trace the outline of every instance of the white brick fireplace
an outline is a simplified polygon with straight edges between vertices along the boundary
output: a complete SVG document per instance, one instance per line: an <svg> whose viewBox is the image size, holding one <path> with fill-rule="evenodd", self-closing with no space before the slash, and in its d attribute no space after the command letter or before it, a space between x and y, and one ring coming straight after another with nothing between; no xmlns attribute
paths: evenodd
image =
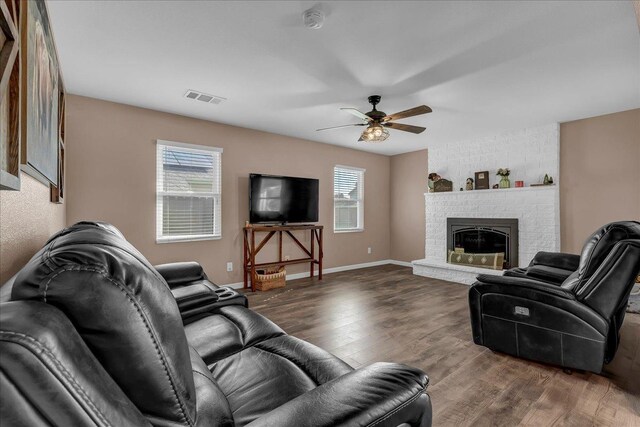
<svg viewBox="0 0 640 427"><path fill-rule="evenodd" d="M477 274L502 274L502 271L448 264L446 260L447 254L447 218L518 218L519 240L519 266L526 266L538 251L560 251L559 206L559 126L554 124L540 127L502 134L498 136L437 146L429 150L429 172L436 172L444 178L453 180L454 192L425 193L426 225L425 259L413 261L414 274L468 284L472 284ZM478 171L490 171L490 187L497 182L496 169L506 167L511 169L512 188L517 180L523 180L526 186L522 188L459 191L460 187L465 187L466 178L471 177ZM556 186L530 187L533 183L540 183L546 173L552 176Z"/></svg>

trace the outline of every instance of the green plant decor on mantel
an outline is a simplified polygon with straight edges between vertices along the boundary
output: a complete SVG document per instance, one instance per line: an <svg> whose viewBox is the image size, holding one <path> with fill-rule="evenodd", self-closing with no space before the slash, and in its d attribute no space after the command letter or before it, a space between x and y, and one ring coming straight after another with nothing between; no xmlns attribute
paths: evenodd
<svg viewBox="0 0 640 427"><path fill-rule="evenodd" d="M511 183L508 177L509 177L510 173L510 169L508 168L499 168L496 174L497 176L501 176L501 179L499 183L499 187L502 188L509 188L511 187Z"/></svg>

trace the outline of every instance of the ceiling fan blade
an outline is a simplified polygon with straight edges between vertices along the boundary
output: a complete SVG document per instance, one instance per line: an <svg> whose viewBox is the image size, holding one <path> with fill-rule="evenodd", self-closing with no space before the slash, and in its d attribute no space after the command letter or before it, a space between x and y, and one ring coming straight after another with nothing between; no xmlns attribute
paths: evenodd
<svg viewBox="0 0 640 427"><path fill-rule="evenodd" d="M409 132L416 134L419 134L426 130L426 128L417 126L403 124L397 123L384 123L383 126L386 127L398 130Z"/></svg>
<svg viewBox="0 0 640 427"><path fill-rule="evenodd" d="M350 124L338 126L316 129L316 131L322 131L336 129L354 126L365 126L368 124L364 123L358 123L356 124Z"/></svg>
<svg viewBox="0 0 640 427"><path fill-rule="evenodd" d="M420 106L416 107L403 111L392 114L387 116L382 119L383 122L397 120L410 117L424 114L432 112L431 108L425 105Z"/></svg>
<svg viewBox="0 0 640 427"><path fill-rule="evenodd" d="M354 108L340 108L340 109L349 113L359 118L368 122L372 120L370 117L358 110Z"/></svg>

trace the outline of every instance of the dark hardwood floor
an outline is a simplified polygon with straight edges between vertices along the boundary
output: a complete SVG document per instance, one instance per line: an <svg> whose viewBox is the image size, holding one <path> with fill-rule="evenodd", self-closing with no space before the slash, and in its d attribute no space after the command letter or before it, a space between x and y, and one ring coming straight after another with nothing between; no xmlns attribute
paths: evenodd
<svg viewBox="0 0 640 427"><path fill-rule="evenodd" d="M548 426L553 425L582 426L640 426L640 315L628 313L622 328L620 346L615 359L601 375L579 372L569 375L559 368L536 363L493 352L472 343L467 298L468 286L412 275L410 268L389 265L325 275L323 281L304 279L288 282L286 288L249 294L250 306L276 323L290 334L318 345L346 361L356 368L377 361L389 361L409 364L423 369L430 377L429 393L433 401L434 426Z"/></svg>

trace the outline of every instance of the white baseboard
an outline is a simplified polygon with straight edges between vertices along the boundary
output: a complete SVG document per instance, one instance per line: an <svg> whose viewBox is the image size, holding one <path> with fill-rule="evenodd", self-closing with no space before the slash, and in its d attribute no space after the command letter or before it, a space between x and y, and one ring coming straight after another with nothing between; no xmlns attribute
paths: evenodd
<svg viewBox="0 0 640 427"><path fill-rule="evenodd" d="M413 265L409 262L387 259L378 261L341 266L323 269L323 274L327 274L345 271L391 264L409 267ZM292 280L310 277L309 271L297 273L287 274L286 280ZM237 282L224 285L236 289L240 289L244 287L243 282Z"/></svg>
<svg viewBox="0 0 640 427"><path fill-rule="evenodd" d="M389 260L389 262L390 264L402 266L407 267L413 267L412 262L403 261L395 260Z"/></svg>

